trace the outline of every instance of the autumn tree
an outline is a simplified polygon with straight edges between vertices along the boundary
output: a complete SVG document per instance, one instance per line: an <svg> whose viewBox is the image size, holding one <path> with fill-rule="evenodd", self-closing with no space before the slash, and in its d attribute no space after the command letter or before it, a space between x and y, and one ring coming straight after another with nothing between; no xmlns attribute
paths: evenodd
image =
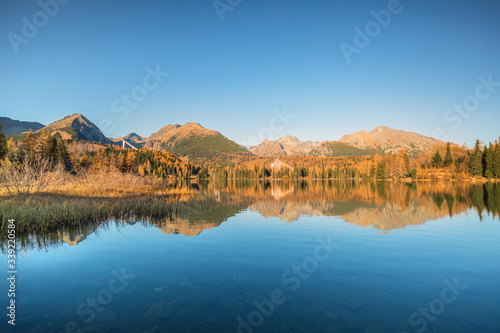
<svg viewBox="0 0 500 333"><path fill-rule="evenodd" d="M6 157L11 161L15 161L16 159L16 148L15 150L16 144L13 138L11 137L7 142L7 153Z"/></svg>
<svg viewBox="0 0 500 333"><path fill-rule="evenodd" d="M51 137L50 136L49 132L45 130L43 130L37 140L35 140L35 143L33 151L35 155L39 158L43 158L44 157L43 154L45 146L46 140Z"/></svg>
<svg viewBox="0 0 500 333"><path fill-rule="evenodd" d="M116 167L117 167L119 171L124 172L127 170L126 160L124 155L121 150L117 157L116 163Z"/></svg>
<svg viewBox="0 0 500 333"><path fill-rule="evenodd" d="M79 161L80 168L81 167L85 168L89 165L89 161L88 158L86 154L82 155Z"/></svg>
<svg viewBox="0 0 500 333"><path fill-rule="evenodd" d="M203 167L200 171L197 176L199 180L200 179L204 179L208 178L209 172L207 167Z"/></svg>
<svg viewBox="0 0 500 333"><path fill-rule="evenodd" d="M410 172L410 162L409 157L405 150L401 149L397 154L395 160L395 175L393 175L397 178L403 178L407 176Z"/></svg>
<svg viewBox="0 0 500 333"><path fill-rule="evenodd" d="M109 170L112 171L116 171L120 169L121 165L118 161L117 156L113 153L111 153L109 159Z"/></svg>
<svg viewBox="0 0 500 333"><path fill-rule="evenodd" d="M35 147L36 145L36 140L33 133L30 129L23 140L21 144L22 150L23 155L33 156Z"/></svg>
<svg viewBox="0 0 500 333"><path fill-rule="evenodd" d="M106 168L106 159L107 159L104 152L104 149L100 149L97 153L93 158L92 165L92 170L95 171L104 171Z"/></svg>
<svg viewBox="0 0 500 333"><path fill-rule="evenodd" d="M4 159L8 151L7 144L4 134L2 130L2 126L0 122L0 161Z"/></svg>
<svg viewBox="0 0 500 333"><path fill-rule="evenodd" d="M38 139L34 149L34 154L39 158L47 159L53 163L55 163L56 158L56 154L57 140L55 137L51 136L48 131L43 131Z"/></svg>
<svg viewBox="0 0 500 333"><path fill-rule="evenodd" d="M126 166L126 170L130 172L135 172L137 167L136 164L136 156L134 152L132 151L128 151L125 162Z"/></svg>

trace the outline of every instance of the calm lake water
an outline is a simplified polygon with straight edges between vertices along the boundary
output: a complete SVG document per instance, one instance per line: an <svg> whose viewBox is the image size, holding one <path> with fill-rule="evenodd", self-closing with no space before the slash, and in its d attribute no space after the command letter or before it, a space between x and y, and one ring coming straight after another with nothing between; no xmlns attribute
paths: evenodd
<svg viewBox="0 0 500 333"><path fill-rule="evenodd" d="M16 327L7 324L8 280L0 280L1 332L354 332L500 332L500 186L489 185L360 183L350 182L248 183L195 186L196 195L187 201L191 207L172 220L150 222L135 218L124 221L105 221L97 226L31 237L18 252L16 291ZM7 258L4 244L0 267L7 276Z"/></svg>

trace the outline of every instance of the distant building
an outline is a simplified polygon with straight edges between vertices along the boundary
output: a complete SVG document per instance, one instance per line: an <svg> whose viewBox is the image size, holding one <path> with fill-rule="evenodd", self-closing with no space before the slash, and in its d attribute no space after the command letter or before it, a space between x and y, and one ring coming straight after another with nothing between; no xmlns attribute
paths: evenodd
<svg viewBox="0 0 500 333"><path fill-rule="evenodd" d="M284 168L289 168L287 169L293 170L293 167L283 162L278 159L276 159L271 165L271 169L278 171L280 171Z"/></svg>

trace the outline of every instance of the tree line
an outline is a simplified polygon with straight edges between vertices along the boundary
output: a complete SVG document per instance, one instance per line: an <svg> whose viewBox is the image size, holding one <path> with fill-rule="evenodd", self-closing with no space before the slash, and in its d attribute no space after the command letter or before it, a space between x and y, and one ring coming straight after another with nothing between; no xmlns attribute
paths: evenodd
<svg viewBox="0 0 500 333"><path fill-rule="evenodd" d="M6 142L6 140L0 123L0 160L7 158L10 162L19 164L28 159L32 164L43 160L47 160L51 167L55 167L57 164L61 164L67 172L73 170L73 164L68 151L64 140L51 135L46 131L42 131L41 135L37 139L31 130L26 135L24 139L17 145L12 138Z"/></svg>
<svg viewBox="0 0 500 333"><path fill-rule="evenodd" d="M80 168L89 168L95 172L102 171L106 172L111 171L129 172L137 174L141 176L152 176L165 179L168 178L189 178L198 174L200 167L184 162L175 156L167 152L147 149L140 149L136 150L107 147L96 152L90 152L89 155L85 154L81 156L78 163Z"/></svg>
<svg viewBox="0 0 500 333"><path fill-rule="evenodd" d="M117 148L113 146L105 146L93 143L87 143L76 140L64 140L53 135L46 131L42 131L38 137L30 130L19 143L12 138L6 141L0 125L0 161L6 159L12 164L19 167L28 160L30 165L44 161L53 169L58 165L62 165L67 172L76 173L84 171L95 172L114 172L133 173L142 176L152 176L160 178L189 178L198 174L201 168L186 162L167 152L147 149L134 150Z"/></svg>
<svg viewBox="0 0 500 333"><path fill-rule="evenodd" d="M257 157L252 160L226 165L221 164L207 168L204 174L207 178L230 179L374 179L378 180L397 179L432 180L467 179L481 177L488 179L500 179L500 144L496 142L483 147L479 140L473 149L469 149L449 143L436 147L430 152L426 151L422 152L415 158L410 158L407 152L403 149L394 154L366 156L332 157L291 156L281 156ZM278 168L272 166L277 158L290 167Z"/></svg>
<svg viewBox="0 0 500 333"><path fill-rule="evenodd" d="M483 177L487 179L500 179L500 144L497 142L484 145L478 140L472 150L449 143L437 146L431 151L424 151L414 158L410 158L407 152L403 149L394 154L367 156L329 157L297 156L251 156L237 162L220 162L208 161L199 166L184 161L165 151L142 148L138 150L125 149L93 143L86 143L76 140L65 140L44 130L37 138L30 130L21 142L17 142L11 137L7 142L0 125L0 161L6 158L12 163L20 165L25 159L34 161L47 160L51 166L62 165L66 171L76 173L80 171L105 172L115 171L162 178L237 179L374 179L382 180L391 179L437 180L458 179L469 179L473 177ZM276 168L273 164L278 158L282 167Z"/></svg>

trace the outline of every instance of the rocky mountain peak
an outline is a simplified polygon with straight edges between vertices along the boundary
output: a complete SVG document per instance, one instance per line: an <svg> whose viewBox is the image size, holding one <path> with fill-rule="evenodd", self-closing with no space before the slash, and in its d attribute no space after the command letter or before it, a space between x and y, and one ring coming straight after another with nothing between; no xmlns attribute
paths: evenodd
<svg viewBox="0 0 500 333"><path fill-rule="evenodd" d="M278 142L283 143L296 143L300 142L298 138L294 136L288 135L286 135L286 136L279 139L278 138Z"/></svg>
<svg viewBox="0 0 500 333"><path fill-rule="evenodd" d="M394 130L386 126L379 126L375 128L372 132L376 133L380 133L385 132L392 131Z"/></svg>
<svg viewBox="0 0 500 333"><path fill-rule="evenodd" d="M39 130L36 132L47 131L52 135L59 134L64 139L81 139L98 142L107 143L111 143L112 141L104 136L99 128L84 116L80 113L76 113L58 120Z"/></svg>
<svg viewBox="0 0 500 333"><path fill-rule="evenodd" d="M186 124L182 126L186 128L190 128L197 129L195 128L203 129L205 128L198 123L194 122L189 122L187 123Z"/></svg>

